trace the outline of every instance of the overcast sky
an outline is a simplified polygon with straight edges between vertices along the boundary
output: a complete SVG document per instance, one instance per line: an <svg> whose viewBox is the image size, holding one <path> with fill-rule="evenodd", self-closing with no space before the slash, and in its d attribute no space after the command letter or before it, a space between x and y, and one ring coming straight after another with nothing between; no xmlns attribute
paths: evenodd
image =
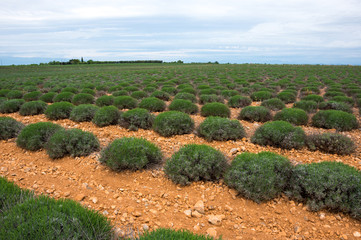
<svg viewBox="0 0 361 240"><path fill-rule="evenodd" d="M0 17L0 56L1 64L11 64L39 62L47 62L51 60L68 60L72 58L100 60L123 60L156 59L167 61L175 61L180 59L186 62L200 62L217 61L223 63L275 63L338 64L361 64L361 0L355 0L202 0L183 0L179 1L165 0L70 0L51 1L47 0L1 0Z"/></svg>

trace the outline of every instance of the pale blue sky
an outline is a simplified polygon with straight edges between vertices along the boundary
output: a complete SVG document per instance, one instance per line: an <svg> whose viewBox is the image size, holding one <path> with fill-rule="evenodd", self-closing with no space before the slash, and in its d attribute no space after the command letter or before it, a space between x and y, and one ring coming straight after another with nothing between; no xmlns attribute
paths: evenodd
<svg viewBox="0 0 361 240"><path fill-rule="evenodd" d="M0 17L0 59L2 64L10 64L47 62L51 60L68 60L72 58L80 58L98 60L123 60L156 59L167 61L175 61L180 59L186 62L199 62L218 61L224 63L264 63L327 64L361 64L361 0L280 0L276 1L272 0L186 0L180 1L144 0L104 0L100 1L84 0L60 1L38 0L1 0Z"/></svg>

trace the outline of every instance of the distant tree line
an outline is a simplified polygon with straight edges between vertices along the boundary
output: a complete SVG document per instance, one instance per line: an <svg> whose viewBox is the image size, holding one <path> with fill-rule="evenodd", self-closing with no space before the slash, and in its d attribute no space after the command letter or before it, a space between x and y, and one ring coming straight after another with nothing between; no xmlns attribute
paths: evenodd
<svg viewBox="0 0 361 240"><path fill-rule="evenodd" d="M56 61L52 61L47 64L50 65L64 65L81 64L116 64L135 63L163 63L163 61L161 60L139 60L121 61L97 61L91 60L85 61L84 62L82 57L81 60L77 59L70 59L70 60L66 62Z"/></svg>

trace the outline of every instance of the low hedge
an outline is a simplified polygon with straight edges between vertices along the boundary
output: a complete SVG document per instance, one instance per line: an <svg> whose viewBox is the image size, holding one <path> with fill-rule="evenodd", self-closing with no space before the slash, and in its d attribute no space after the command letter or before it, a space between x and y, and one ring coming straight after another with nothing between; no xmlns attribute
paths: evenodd
<svg viewBox="0 0 361 240"><path fill-rule="evenodd" d="M219 141L235 140L244 138L246 135L245 131L242 125L236 120L230 120L226 118L216 117L208 117L199 125L198 132L199 136L204 138L208 141L216 140Z"/></svg>
<svg viewBox="0 0 361 240"><path fill-rule="evenodd" d="M231 113L229 108L225 104L216 102L212 102L214 103L208 103L202 106L201 111L201 116L205 117L214 116L229 118Z"/></svg>
<svg viewBox="0 0 361 240"><path fill-rule="evenodd" d="M162 155L160 150L157 146L150 142L144 139L140 138L125 138L117 139L111 143L101 152L101 156L99 161L105 164L113 170L115 171L119 171L128 169L133 171L141 169L151 164L155 164L160 163L162 159Z"/></svg>
<svg viewBox="0 0 361 240"><path fill-rule="evenodd" d="M183 112L189 114L194 114L198 113L198 106L191 102L192 101L181 99L174 99L169 106L169 110L174 111L178 111Z"/></svg>
<svg viewBox="0 0 361 240"><path fill-rule="evenodd" d="M137 107L138 103L136 99L130 96L118 96L114 98L113 105L117 107L119 109L132 109Z"/></svg>
<svg viewBox="0 0 361 240"><path fill-rule="evenodd" d="M334 128L338 131L349 131L358 128L358 124L357 120L355 116L349 113L337 110L322 110L318 112L312 117L312 125L315 127L330 129Z"/></svg>
<svg viewBox="0 0 361 240"><path fill-rule="evenodd" d="M138 99L138 100L148 97L148 93L143 91L136 91L132 92L130 96L134 98L134 99Z"/></svg>
<svg viewBox="0 0 361 240"><path fill-rule="evenodd" d="M228 102L228 106L234 108L242 108L251 105L252 101L249 97L247 97L239 95L235 95L235 96L230 97Z"/></svg>
<svg viewBox="0 0 361 240"><path fill-rule="evenodd" d="M90 94L86 93L81 93L74 95L74 96L72 100L72 102L74 105L87 104L94 104L95 100L94 96Z"/></svg>
<svg viewBox="0 0 361 240"><path fill-rule="evenodd" d="M98 97L95 102L95 104L99 107L108 106L113 105L114 99L114 97L110 95L111 96L105 95Z"/></svg>
<svg viewBox="0 0 361 240"><path fill-rule="evenodd" d="M171 180L177 184L183 185L187 185L192 182L199 181L216 181L222 178L227 168L227 162L225 158L221 152L207 145L202 145L190 144L184 146L177 152L172 155L171 159L168 160L165 165L164 170L166 174Z"/></svg>
<svg viewBox="0 0 361 240"><path fill-rule="evenodd" d="M217 102L224 103L224 101L223 97L213 94L204 94L199 97L199 102L200 104L204 104L208 103Z"/></svg>
<svg viewBox="0 0 361 240"><path fill-rule="evenodd" d="M188 93L182 92L184 93L179 93L175 95L174 99L181 99L188 100L194 103L198 102L197 101L197 99L195 95L190 93Z"/></svg>
<svg viewBox="0 0 361 240"><path fill-rule="evenodd" d="M300 100L302 101L295 102L293 106L294 108L298 108L303 110L308 113L315 113L317 111L318 107L318 103L314 101L310 100Z"/></svg>
<svg viewBox="0 0 361 240"><path fill-rule="evenodd" d="M176 230L178 231L171 229L159 228L153 231L147 232L146 232L140 236L139 236L138 240L164 240L168 239L177 240L211 240L215 239L213 237L195 234L187 230L181 229L183 230ZM221 240L221 238L218 239Z"/></svg>
<svg viewBox="0 0 361 240"><path fill-rule="evenodd" d="M51 120L68 119L74 107L74 105L68 102L56 102L49 106L48 106L44 113L47 118Z"/></svg>
<svg viewBox="0 0 361 240"><path fill-rule="evenodd" d="M237 156L232 162L230 167L225 175L225 181L228 186L235 189L242 195L258 203L270 200L280 195L286 188L292 173L292 166L289 160L282 156L269 152L261 152L257 154L253 153L243 153Z"/></svg>
<svg viewBox="0 0 361 240"><path fill-rule="evenodd" d="M148 97L150 98L145 98L140 102L139 107L142 108L146 109L152 112L161 112L165 110L166 106L165 102L155 97Z"/></svg>
<svg viewBox="0 0 361 240"><path fill-rule="evenodd" d="M53 134L58 131L64 128L56 124L49 122L40 122L38 123L30 124L23 128L19 135L18 136L16 142L17 146L18 146L27 150L34 151L38 150L44 147L44 146L48 141Z"/></svg>
<svg viewBox="0 0 361 240"><path fill-rule="evenodd" d="M261 145L268 145L281 148L288 149L298 149L302 148L305 144L306 136L303 130L299 127L295 127L291 124L287 122L283 121L275 121L271 122L268 122L259 127L255 132L251 139L253 143Z"/></svg>
<svg viewBox="0 0 361 240"><path fill-rule="evenodd" d="M311 95L308 95L302 98L302 100L309 100L314 101L318 103L325 101L323 100L325 99L321 96L313 94L309 94Z"/></svg>
<svg viewBox="0 0 361 240"><path fill-rule="evenodd" d="M353 141L348 137L340 134L334 133L325 133L323 134L314 134L307 136L306 144L310 150L314 151L317 150L328 153L341 155L350 154L354 152L356 148L356 147Z"/></svg>
<svg viewBox="0 0 361 240"><path fill-rule="evenodd" d="M12 90L10 91L6 94L6 97L9 99L21 99L23 96L23 92L18 90Z"/></svg>
<svg viewBox="0 0 361 240"><path fill-rule="evenodd" d="M5 101L0 104L0 112L3 113L12 113L17 112L19 111L21 106L25 103L25 100L21 99L13 99Z"/></svg>
<svg viewBox="0 0 361 240"><path fill-rule="evenodd" d="M338 211L346 213L357 219L361 219L361 173L353 167L339 162L319 162L321 163L303 164L297 165L293 170L289 184L289 189L285 192L288 196L298 201L306 203L311 211L318 211L324 209L328 209L334 211Z"/></svg>
<svg viewBox="0 0 361 240"><path fill-rule="evenodd" d="M115 106L106 106L97 110L93 118L92 122L99 127L109 126L110 125L114 125L118 124L121 113L120 112Z"/></svg>
<svg viewBox="0 0 361 240"><path fill-rule="evenodd" d="M269 99L262 101L261 106L265 107L271 110L276 111L280 110L286 107L284 103L280 99L276 98L273 98Z"/></svg>
<svg viewBox="0 0 361 240"><path fill-rule="evenodd" d="M22 105L19 110L19 114L23 116L35 115L42 114L44 113L48 106L47 103L46 103L42 101L30 101L32 102L27 102Z"/></svg>
<svg viewBox="0 0 361 240"><path fill-rule="evenodd" d="M334 101L326 101L328 102L323 102L319 104L319 109L322 110L338 110L353 114L353 112L351 108L347 103Z"/></svg>
<svg viewBox="0 0 361 240"><path fill-rule="evenodd" d="M72 100L75 94L71 92L62 92L60 93L53 98L53 102L55 103L56 102L72 102Z"/></svg>
<svg viewBox="0 0 361 240"><path fill-rule="evenodd" d="M69 119L76 122L90 122L94 118L95 114L99 109L100 108L91 104L81 104L81 105L74 107L70 114L70 115Z"/></svg>
<svg viewBox="0 0 361 240"><path fill-rule="evenodd" d="M277 98L281 100L282 102L287 103L292 103L296 101L297 96L298 95L290 91L282 91L284 92L280 92L277 96Z"/></svg>
<svg viewBox="0 0 361 240"><path fill-rule="evenodd" d="M34 101L39 100L39 99L42 94L40 91L34 91L29 93L28 93L23 96L23 99L28 102L30 101Z"/></svg>
<svg viewBox="0 0 361 240"><path fill-rule="evenodd" d="M49 140L45 145L46 151L50 158L54 159L63 157L69 155L73 157L86 156L90 154L95 151L99 150L100 148L99 142L95 135L89 132L86 132L79 129L71 129L69 130L60 130L53 134Z"/></svg>
<svg viewBox="0 0 361 240"><path fill-rule="evenodd" d="M55 200L46 196L40 196L36 198L31 198L20 204L17 204L0 216L1 227L0 228L0 239L52 239L60 237L64 239L111 239L112 235L112 227L109 220L101 214L93 210L82 207L80 204L72 200L64 199Z"/></svg>
<svg viewBox="0 0 361 240"><path fill-rule="evenodd" d="M153 127L154 131L161 135L165 137L169 137L174 135L178 135L187 134L192 132L194 128L194 121L190 118L188 114L182 112L174 111L168 111L166 112L160 113L155 119L153 125Z"/></svg>
<svg viewBox="0 0 361 240"><path fill-rule="evenodd" d="M20 122L19 122L14 119L10 117L0 117L0 140L5 140L17 137L20 132L24 127L24 125Z"/></svg>
<svg viewBox="0 0 361 240"><path fill-rule="evenodd" d="M164 101L169 101L170 99L170 94L164 91L156 90L158 91L154 91L150 96L151 97L155 97L160 99Z"/></svg>
<svg viewBox="0 0 361 240"><path fill-rule="evenodd" d="M253 101L262 101L272 98L272 93L268 91L258 91L253 93L252 92L251 96L250 96Z"/></svg>
<svg viewBox="0 0 361 240"><path fill-rule="evenodd" d="M248 121L255 122L253 121L260 122L266 122L272 120L272 116L270 111L269 109L262 106L247 106L242 109L238 117L238 119Z"/></svg>
<svg viewBox="0 0 361 240"><path fill-rule="evenodd" d="M129 110L123 113L120 118L120 125L131 130L138 130L138 128L147 129L148 129L152 128L154 117L148 110L140 108L134 108L136 109Z"/></svg>
<svg viewBox="0 0 361 240"><path fill-rule="evenodd" d="M47 93L46 93L41 96L40 96L39 100L43 101L47 103L53 103L53 101L54 97L58 94L54 92L49 92Z"/></svg>
<svg viewBox="0 0 361 240"><path fill-rule="evenodd" d="M274 119L275 121L280 120L289 122L295 125L307 125L308 121L308 116L306 112L304 110L296 108L286 108L281 111L275 114Z"/></svg>

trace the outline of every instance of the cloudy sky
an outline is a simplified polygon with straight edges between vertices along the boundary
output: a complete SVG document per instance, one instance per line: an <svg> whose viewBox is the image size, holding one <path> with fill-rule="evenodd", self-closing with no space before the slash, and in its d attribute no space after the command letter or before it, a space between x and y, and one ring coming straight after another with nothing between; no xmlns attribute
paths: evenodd
<svg viewBox="0 0 361 240"><path fill-rule="evenodd" d="M66 61L72 58L80 58L98 60L123 60L156 59L167 61L175 61L180 59L186 62L200 62L217 61L223 63L257 63L334 64L361 64L361 0L355 0L195 0L184 0L180 1L166 0L63 0L59 1L39 0L1 0L0 17L0 64L24 64L54 60Z"/></svg>

